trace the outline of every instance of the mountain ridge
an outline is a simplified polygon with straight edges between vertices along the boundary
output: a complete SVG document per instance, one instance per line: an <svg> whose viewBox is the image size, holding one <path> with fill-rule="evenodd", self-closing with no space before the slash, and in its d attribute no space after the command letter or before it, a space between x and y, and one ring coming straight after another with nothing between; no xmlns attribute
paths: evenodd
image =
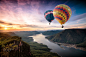
<svg viewBox="0 0 86 57"><path fill-rule="evenodd" d="M41 33L44 35L53 35L62 31L63 30L49 30L51 31L45 31Z"/></svg>
<svg viewBox="0 0 86 57"><path fill-rule="evenodd" d="M79 44L76 46L80 46L81 43L85 46L83 47L86 47L86 44L83 44L84 43L86 42L86 29L68 29L64 30L56 34L46 37L48 39L54 42L64 43L73 44Z"/></svg>

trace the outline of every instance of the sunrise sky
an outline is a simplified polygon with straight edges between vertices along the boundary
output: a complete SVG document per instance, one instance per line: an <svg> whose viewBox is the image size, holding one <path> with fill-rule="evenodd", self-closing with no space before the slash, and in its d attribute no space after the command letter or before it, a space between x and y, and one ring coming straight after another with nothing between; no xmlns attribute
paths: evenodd
<svg viewBox="0 0 86 57"><path fill-rule="evenodd" d="M0 31L32 31L37 30L35 31L42 30L56 30L61 29L76 28L86 28L86 4L84 0L0 0ZM60 4L64 4L68 5L71 9L72 10L72 14L69 20L64 24L64 28L61 28L61 26L59 22L54 19L54 21L51 21L53 22L49 25L48 21L46 20L44 16L44 12L48 10L53 10L55 7L56 6Z"/></svg>

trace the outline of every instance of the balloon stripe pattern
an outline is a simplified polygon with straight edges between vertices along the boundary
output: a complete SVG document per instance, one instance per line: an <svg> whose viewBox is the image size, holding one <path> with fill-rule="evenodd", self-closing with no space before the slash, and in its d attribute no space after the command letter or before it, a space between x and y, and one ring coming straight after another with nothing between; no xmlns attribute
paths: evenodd
<svg viewBox="0 0 86 57"><path fill-rule="evenodd" d="M48 22L52 22L54 20L53 11L51 10L47 10L44 14L45 18Z"/></svg>
<svg viewBox="0 0 86 57"><path fill-rule="evenodd" d="M44 14L45 18L48 14L53 14L53 11L51 11L46 13L45 12L45 16Z"/></svg>
<svg viewBox="0 0 86 57"><path fill-rule="evenodd" d="M66 6L68 5L61 4L59 5L57 5L53 11L53 14L55 18L61 25L64 24L66 24L64 23L68 21L70 17L72 12L71 11L70 7Z"/></svg>

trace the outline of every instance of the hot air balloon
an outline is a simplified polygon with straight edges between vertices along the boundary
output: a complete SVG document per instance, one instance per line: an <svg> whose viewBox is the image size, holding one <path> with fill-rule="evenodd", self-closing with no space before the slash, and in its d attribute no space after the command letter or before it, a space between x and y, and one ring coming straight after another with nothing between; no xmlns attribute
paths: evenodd
<svg viewBox="0 0 86 57"><path fill-rule="evenodd" d="M53 15L58 22L62 25L62 29L64 26L61 24L65 24L65 21L66 23L69 19L72 13L72 12L70 8L70 7L64 4L59 4L61 5L58 5L54 8L53 13Z"/></svg>
<svg viewBox="0 0 86 57"><path fill-rule="evenodd" d="M44 14L44 15L46 19L49 23L50 26L50 23L54 20L53 11L51 10L47 10Z"/></svg>

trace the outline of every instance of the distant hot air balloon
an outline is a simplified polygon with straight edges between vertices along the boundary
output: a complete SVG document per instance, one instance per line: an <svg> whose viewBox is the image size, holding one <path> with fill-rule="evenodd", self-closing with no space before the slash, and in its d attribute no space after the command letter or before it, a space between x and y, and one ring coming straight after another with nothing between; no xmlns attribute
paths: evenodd
<svg viewBox="0 0 86 57"><path fill-rule="evenodd" d="M54 20L53 11L51 10L47 10L44 14L44 15L46 19L49 23L49 24Z"/></svg>
<svg viewBox="0 0 86 57"><path fill-rule="evenodd" d="M66 23L69 19L72 13L72 12L69 6L68 6L64 4L59 4L61 5L57 5L53 11L53 15L58 22L62 25L62 29L63 27L63 25L61 24L65 24L65 21Z"/></svg>

